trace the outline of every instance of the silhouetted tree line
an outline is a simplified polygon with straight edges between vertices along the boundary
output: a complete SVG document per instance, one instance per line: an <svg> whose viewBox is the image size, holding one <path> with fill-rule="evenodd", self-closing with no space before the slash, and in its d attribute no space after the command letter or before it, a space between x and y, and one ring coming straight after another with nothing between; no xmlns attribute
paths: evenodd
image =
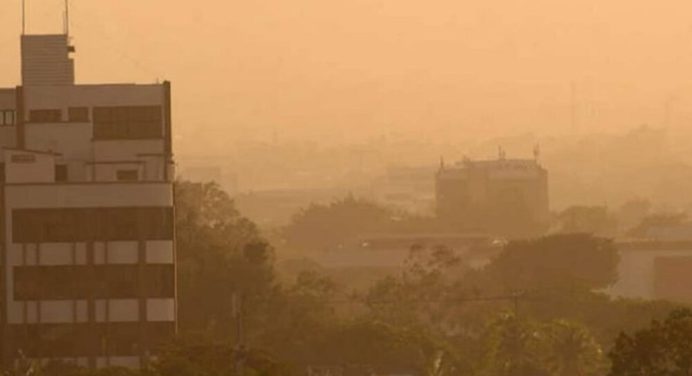
<svg viewBox="0 0 692 376"><path fill-rule="evenodd" d="M393 373L433 376L458 375L491 376L688 375L692 356L692 312L677 311L664 321L656 321L647 329L650 320L660 320L675 308L670 302L612 299L600 291L616 280L617 252L612 241L586 234L562 234L509 243L495 259L481 269L473 269L466 260L445 247L413 247L401 273L384 277L365 291L348 291L323 274L314 271L300 273L291 283L279 283L273 266L274 250L256 227L236 210L230 197L214 183L176 182L180 335L162 349L156 360L140 371L121 369L88 370L61 363L18 362L6 375L105 376L238 376L238 361L242 360L244 375L305 375L307 367L336 366L358 375ZM294 236L306 238L317 248L357 232L398 221L391 212L351 197L331 207L341 213L337 222L315 220L326 215L323 207L309 209L296 218ZM243 317L244 336L238 338L238 314ZM348 222L344 229L332 228Z"/></svg>

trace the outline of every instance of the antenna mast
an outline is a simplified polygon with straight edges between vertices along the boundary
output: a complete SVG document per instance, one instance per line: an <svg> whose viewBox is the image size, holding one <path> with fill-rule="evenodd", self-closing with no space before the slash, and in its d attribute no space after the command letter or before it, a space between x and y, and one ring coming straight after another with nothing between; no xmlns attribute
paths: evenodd
<svg viewBox="0 0 692 376"><path fill-rule="evenodd" d="M70 27L69 8L69 0L65 0L65 35L68 36L69 36Z"/></svg>
<svg viewBox="0 0 692 376"><path fill-rule="evenodd" d="M25 35L26 29L26 7L25 0L22 0L22 5L21 3L22 9L22 35Z"/></svg>

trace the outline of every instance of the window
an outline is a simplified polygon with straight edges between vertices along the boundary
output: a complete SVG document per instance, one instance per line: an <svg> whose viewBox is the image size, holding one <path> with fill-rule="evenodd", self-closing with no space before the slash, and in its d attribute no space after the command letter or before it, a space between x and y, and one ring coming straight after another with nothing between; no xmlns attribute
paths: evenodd
<svg viewBox="0 0 692 376"><path fill-rule="evenodd" d="M117 175L116 177L118 181L137 181L139 177L138 175L139 175L137 170L118 170L116 174Z"/></svg>
<svg viewBox="0 0 692 376"><path fill-rule="evenodd" d="M147 265L147 274L143 281L143 288L146 296L149 297L162 298L173 297L175 292L174 282L175 280L173 265L167 265Z"/></svg>
<svg viewBox="0 0 692 376"><path fill-rule="evenodd" d="M56 165L55 168L55 181L58 182L64 182L68 181L68 170L67 165Z"/></svg>
<svg viewBox="0 0 692 376"><path fill-rule="evenodd" d="M15 301L46 300L66 300L81 299L91 296L96 299L128 299L141 297L148 298L173 298L175 293L175 273L173 265L118 265L108 264L104 265L27 266L15 266L13 270L13 295Z"/></svg>
<svg viewBox="0 0 692 376"><path fill-rule="evenodd" d="M89 107L70 107L68 110L68 122L89 122Z"/></svg>
<svg viewBox="0 0 692 376"><path fill-rule="evenodd" d="M56 123L62 121L62 114L61 110L57 109L43 109L39 110L31 110L29 113L29 122L36 123Z"/></svg>
<svg viewBox="0 0 692 376"><path fill-rule="evenodd" d="M13 110L0 110L0 126L11 126L15 124L15 111Z"/></svg>
<svg viewBox="0 0 692 376"><path fill-rule="evenodd" d="M138 266L134 265L109 265L105 266L99 266L97 269L99 283L97 283L98 288L96 292L96 296L116 299L121 298L131 298L139 296L138 284L139 286L138 270Z"/></svg>
<svg viewBox="0 0 692 376"><path fill-rule="evenodd" d="M36 160L36 156L33 154L13 154L10 159L12 163L34 163Z"/></svg>
<svg viewBox="0 0 692 376"><path fill-rule="evenodd" d="M139 207L137 208L82 208L60 209L15 209L12 213L13 217L12 238L14 243L61 242L75 242L99 240L119 241L148 240L171 240L173 235L173 212L171 207Z"/></svg>
<svg viewBox="0 0 692 376"><path fill-rule="evenodd" d="M163 123L161 106L126 106L122 107L94 107L93 112L94 134L94 139L157 139L163 137L162 123Z"/></svg>
<svg viewBox="0 0 692 376"><path fill-rule="evenodd" d="M106 239L122 240L126 239L130 239L134 240L139 238L139 223L136 209L130 210L105 209L106 216L101 217L102 228L106 230Z"/></svg>
<svg viewBox="0 0 692 376"><path fill-rule="evenodd" d="M4 183L5 181L5 164L2 162L0 162L0 183Z"/></svg>

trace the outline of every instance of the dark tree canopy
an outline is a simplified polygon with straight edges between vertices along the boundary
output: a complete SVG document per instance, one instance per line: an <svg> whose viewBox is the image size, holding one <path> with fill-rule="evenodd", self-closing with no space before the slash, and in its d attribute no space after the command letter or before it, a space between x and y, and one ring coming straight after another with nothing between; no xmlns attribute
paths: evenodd
<svg viewBox="0 0 692 376"><path fill-rule="evenodd" d="M289 246L305 251L324 251L342 247L346 242L354 240L356 236L386 231L391 228L394 215L390 210L375 203L349 195L345 198L338 200L326 205L320 204L314 204L298 213L293 219L291 224L285 230L285 237Z"/></svg>
<svg viewBox="0 0 692 376"><path fill-rule="evenodd" d="M275 287L272 265L273 249L260 235L255 225L238 213L230 197L216 183L195 183L179 180L175 185L177 248L180 326L183 331L209 331L219 335L232 333L232 321L230 316L233 291L250 296L260 296L270 294Z"/></svg>
<svg viewBox="0 0 692 376"><path fill-rule="evenodd" d="M513 289L544 289L585 288L593 289L606 287L615 282L617 278L617 270L618 256L615 246L611 240L600 238L585 234L561 234L536 239L510 242L499 256L488 268L487 272L497 279L502 281L506 287Z"/></svg>
<svg viewBox="0 0 692 376"><path fill-rule="evenodd" d="M663 321L653 321L649 327L635 332L633 334L621 333L617 339L613 348L609 354L612 364L610 376L684 376L692 374L692 311L685 308L675 310Z"/></svg>
<svg viewBox="0 0 692 376"><path fill-rule="evenodd" d="M558 231L562 233L585 233L603 236L611 236L615 235L618 225L616 216L608 211L608 208L604 206L571 206L558 214L556 219L558 223Z"/></svg>

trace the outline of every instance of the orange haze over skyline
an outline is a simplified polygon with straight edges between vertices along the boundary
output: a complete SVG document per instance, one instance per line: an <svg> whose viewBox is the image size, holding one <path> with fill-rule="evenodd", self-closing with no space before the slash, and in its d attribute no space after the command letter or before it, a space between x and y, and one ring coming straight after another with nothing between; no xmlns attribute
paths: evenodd
<svg viewBox="0 0 692 376"><path fill-rule="evenodd" d="M238 140L280 139L343 142L390 135L438 141L451 141L530 132L543 135L620 130L645 124L685 128L692 120L692 17L692 2L680 0L644 1L554 1L471 0L467 1L359 0L337 1L311 0L202 1L192 2L154 0L72 1L70 31L77 49L75 57L78 82L150 82L167 79L173 82L177 150L184 153L208 151ZM20 0L4 0L0 15L1 87L19 83ZM28 33L56 33L62 31L62 0L28 1ZM576 128L571 125L572 102L576 111Z"/></svg>

